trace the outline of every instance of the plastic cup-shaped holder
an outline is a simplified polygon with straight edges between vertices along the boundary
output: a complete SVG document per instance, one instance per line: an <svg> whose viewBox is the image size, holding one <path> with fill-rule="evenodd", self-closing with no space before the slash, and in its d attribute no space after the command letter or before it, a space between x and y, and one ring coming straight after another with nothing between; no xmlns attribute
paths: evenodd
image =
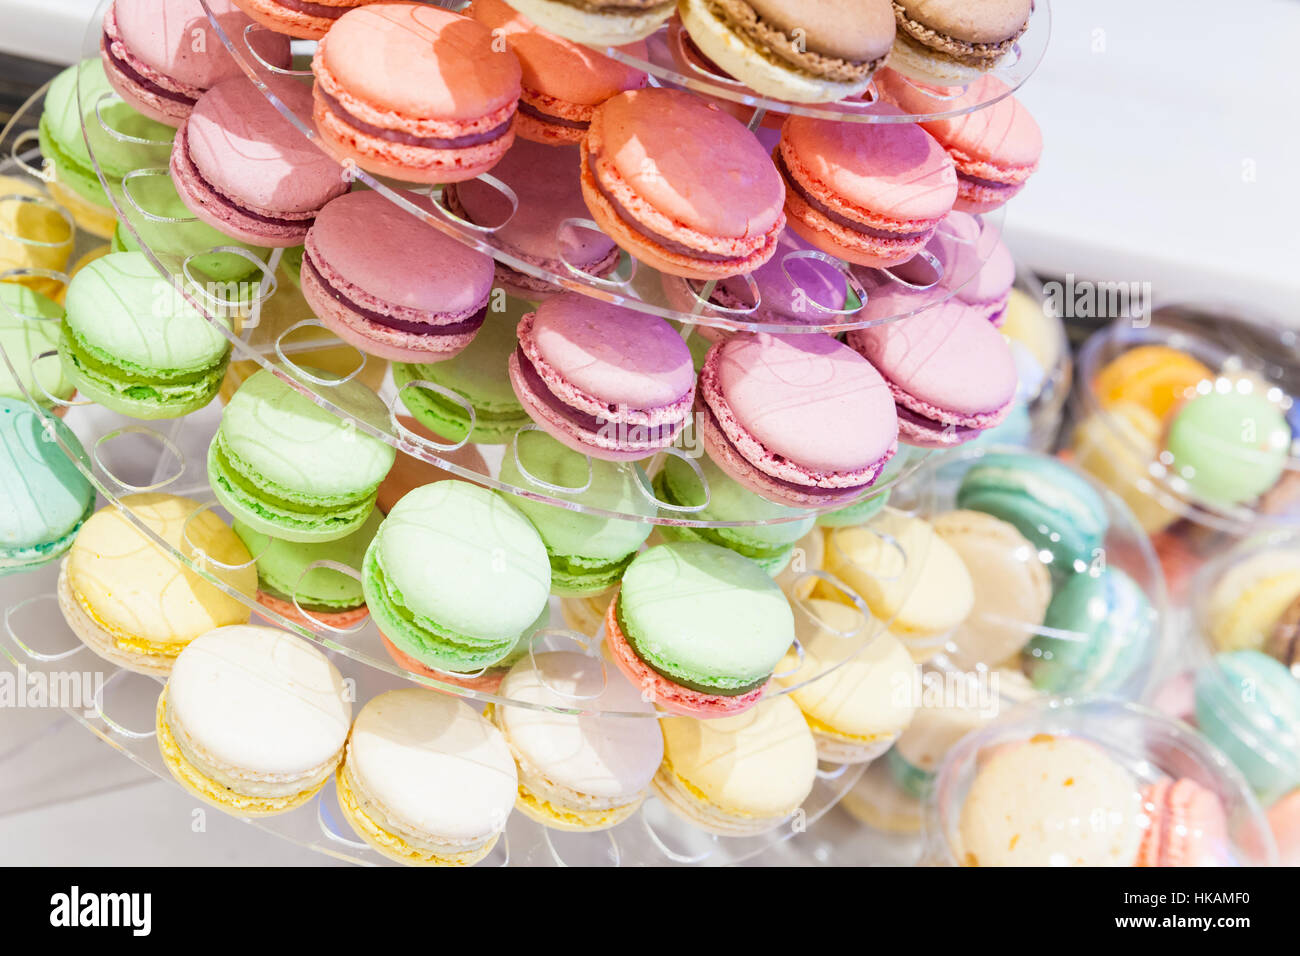
<svg viewBox="0 0 1300 956"><path fill-rule="evenodd" d="M303 596L300 592L304 580L309 573L318 569L327 569L351 578L359 583L363 583L363 578L359 570L340 562L329 559L321 559L312 562L305 567L294 585L292 595L292 603L297 612L310 628L316 631L343 635L357 633L366 626L368 620L364 617L350 624L340 626L324 620L303 606Z"/></svg>
<svg viewBox="0 0 1300 956"><path fill-rule="evenodd" d="M215 499L211 499L190 512L182 524L180 537L181 541L180 553L198 569L215 573L240 571L255 566L257 561L270 545L271 540L268 536L262 547L246 561L231 563L224 562L213 556L196 543L191 533L195 523L201 515L222 507Z"/></svg>
<svg viewBox="0 0 1300 956"><path fill-rule="evenodd" d="M146 425L126 425L98 437L92 445L91 453L94 462L104 475L125 491L136 493L157 491L175 482L185 472L186 460L183 451L168 437Z"/></svg>
<svg viewBox="0 0 1300 956"><path fill-rule="evenodd" d="M169 151L173 144L173 139L159 140L136 136L126 133L111 126L103 115L103 108L106 101L113 101L125 103L119 95L110 91L106 91L99 94L94 101L93 109L98 125L112 138L122 143L133 145L149 147L166 147Z"/></svg>
<svg viewBox="0 0 1300 956"><path fill-rule="evenodd" d="M124 196L130 206L145 219L151 222L163 224L181 224L197 222L198 218L194 216L176 217L159 215L146 209L134 194L131 183L137 179L159 177L170 177L170 171L166 166L141 168L130 171L122 178L122 188Z"/></svg>
<svg viewBox="0 0 1300 956"><path fill-rule="evenodd" d="M231 245L221 245L187 255L180 264L185 280L185 290L194 297L205 314L233 323L239 320L243 332L248 332L259 323L251 317L260 315L260 308L278 290L278 282L274 274L281 250L275 250L272 261L264 261L245 248ZM193 268L193 261L202 256L211 256L220 254L234 255L247 261L257 270L261 278L254 283L246 280L232 281L214 281L197 276Z"/></svg>
<svg viewBox="0 0 1300 956"><path fill-rule="evenodd" d="M542 627L532 634L528 642L529 661L541 684L561 701L582 704L597 700L603 695L608 685L608 671L606 662L600 651L600 641L594 637L564 628ZM598 664L596 673L576 673L569 667L564 666L563 657L557 657L546 652L575 649Z"/></svg>
<svg viewBox="0 0 1300 956"><path fill-rule="evenodd" d="M572 259L582 247L582 233L590 233L600 237L605 235L592 219L573 217L563 220L557 227L558 255L563 267L576 279L602 289L625 291L636 274L637 259L621 254L617 266L608 274L601 276L589 272Z"/></svg>
<svg viewBox="0 0 1300 956"><path fill-rule="evenodd" d="M57 350L45 350L32 356L29 365L32 380L35 390L39 393L37 397L40 403L60 408L70 408L94 404L93 400L87 399L66 399L56 396L49 391L38 368L41 362L58 364L60 360ZM8 356L3 356L4 360L8 365Z"/></svg>
<svg viewBox="0 0 1300 956"><path fill-rule="evenodd" d="M614 830L588 832L555 830L549 827L542 827L542 834L552 862L558 867L581 866L617 867L621 865L622 855Z"/></svg>
<svg viewBox="0 0 1300 956"><path fill-rule="evenodd" d="M865 306L868 299L868 292L851 268L843 261L815 248L787 251L780 260L783 274L806 308L805 312L810 315L814 313L824 316L848 318L860 312ZM811 270L826 275L833 271L836 275L836 281L844 281L857 300L856 305L850 300L842 307L836 307L821 301L806 288L805 281L798 280L791 270L807 272Z"/></svg>
<svg viewBox="0 0 1300 956"><path fill-rule="evenodd" d="M53 166L47 162L44 168L34 167L29 161L29 156L39 155L39 130L34 128L22 132L14 137L10 150L10 158L13 163L24 172L36 180L47 183L53 181L55 175Z"/></svg>
<svg viewBox="0 0 1300 956"><path fill-rule="evenodd" d="M482 183L492 189L504 199L510 210L497 222L486 224L477 223L456 213L450 208L445 187L437 196L434 203L435 207L443 217L476 234L484 236L492 235L507 225L517 213L519 205L519 197L512 188L501 180L487 173L482 173L473 180ZM399 197L399 204L423 218L429 216L428 212L413 205Z"/></svg>
<svg viewBox="0 0 1300 956"><path fill-rule="evenodd" d="M312 70L297 70L280 67L269 62L261 53L254 42L254 37L260 33L274 33L269 28L257 23L250 23L245 26L242 35L243 45L249 54L257 61L260 66L268 72L276 75L300 78L305 78L314 76ZM230 48L230 38L226 37L223 30L222 41Z"/></svg>
<svg viewBox="0 0 1300 956"><path fill-rule="evenodd" d="M318 319L308 319L295 323L283 331L275 340L274 351L278 359L293 377L326 388L336 388L357 377L365 367L367 360L365 353L337 339L324 341L314 338L303 342L293 341L295 333L307 328L326 329ZM294 362L288 355L318 351L325 348L351 348L357 355L357 364L345 375L335 375L331 373L319 373Z"/></svg>
<svg viewBox="0 0 1300 956"><path fill-rule="evenodd" d="M157 699L165 684L165 678L143 675L125 670L118 670L101 685L95 695L94 709L98 717L118 736L133 740L145 740L155 737L155 727Z"/></svg>
<svg viewBox="0 0 1300 956"><path fill-rule="evenodd" d="M28 284L23 280L36 279L45 279L64 286L70 281L70 276L65 271L34 267L25 267L0 271L0 281L10 281ZM26 320L59 323L61 318L35 315L16 311L6 303L0 302L0 311L9 316Z"/></svg>
<svg viewBox="0 0 1300 956"><path fill-rule="evenodd" d="M66 625L59 609L57 597L53 592L30 596L5 608L3 618L5 631L11 643L32 661L39 663L52 663L64 660L85 649L85 645L81 643Z"/></svg>
<svg viewBox="0 0 1300 956"><path fill-rule="evenodd" d="M762 293L751 272L732 277L742 280L745 285L745 294L741 299L741 305L728 307L711 298L719 280L709 280L701 284L693 280L681 279L693 303L691 311L694 315L708 313L731 318L743 318L752 315L758 311L762 303Z"/></svg>
<svg viewBox="0 0 1300 956"><path fill-rule="evenodd" d="M539 489L549 494L563 496L580 496L590 489L594 476L594 468L590 456L583 454L586 470L586 477L582 484L574 486L559 485L540 478L530 472L524 462L520 447L520 437L531 432L546 433L537 424L529 423L519 428L512 437L510 443L510 451L515 467L526 483L526 490Z"/></svg>
<svg viewBox="0 0 1300 956"><path fill-rule="evenodd" d="M468 443L476 422L476 413L471 403L462 395L443 385L423 379L415 379L401 383L389 404L390 425L403 442L418 450L422 449L437 455L458 450ZM465 437L455 442L441 442L415 432L403 423L397 407L402 393L410 387L432 392L454 403L464 410L468 418Z"/></svg>
<svg viewBox="0 0 1300 956"><path fill-rule="evenodd" d="M651 795L644 800L637 815L646 836L667 861L683 865L696 865L706 862L718 849L719 836L685 824L657 797Z"/></svg>
<svg viewBox="0 0 1300 956"><path fill-rule="evenodd" d="M704 500L696 505L670 503L659 499L653 487L652 479L645 468L639 463L634 463L636 488L648 503L669 516L687 516L700 513L709 507L712 492L706 477L696 458L682 448L675 446L669 446L659 451L656 455L669 455L684 461L693 472L704 495Z"/></svg>
<svg viewBox="0 0 1300 956"><path fill-rule="evenodd" d="M924 292L934 289L942 283L945 273L944 264L929 249L923 249L911 259L901 265L877 270L880 275L890 282L916 292Z"/></svg>
<svg viewBox="0 0 1300 956"><path fill-rule="evenodd" d="M49 250L52 254L71 253L76 239L76 224L69 212L50 198L43 195L30 195L22 193L7 193L0 196L0 205L20 204L50 211L61 218L67 230L61 238L42 240L10 231L7 227L0 227L0 238L39 250ZM63 275L62 280L66 282L67 277Z"/></svg>

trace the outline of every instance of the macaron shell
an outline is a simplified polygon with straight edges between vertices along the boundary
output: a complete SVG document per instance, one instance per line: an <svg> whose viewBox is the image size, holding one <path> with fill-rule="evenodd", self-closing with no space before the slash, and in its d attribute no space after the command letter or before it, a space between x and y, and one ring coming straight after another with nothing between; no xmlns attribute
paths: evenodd
<svg viewBox="0 0 1300 956"><path fill-rule="evenodd" d="M364 605L364 594L359 576L365 552L383 518L376 509L358 530L340 539L316 543L301 543L272 538L236 520L233 524L234 531L256 558L260 587L287 599L290 607L295 596L300 604L314 608L351 609ZM356 570L357 579L328 567L310 567L318 561L332 561Z"/></svg>
<svg viewBox="0 0 1300 956"><path fill-rule="evenodd" d="M1228 863L1230 843L1225 812L1217 796L1210 790L1187 777L1175 781L1166 778L1142 788L1143 808L1150 823L1143 835L1136 866L1148 867L1222 866Z"/></svg>
<svg viewBox="0 0 1300 956"><path fill-rule="evenodd" d="M64 313L62 307L42 294L16 282L2 282L0 286L0 342L18 377L15 381L8 364L0 363L0 398L22 400L27 396L43 405L51 405L49 396L66 400L72 397L75 388L63 373L61 363L53 357L37 360L37 356L58 348L60 321Z"/></svg>
<svg viewBox="0 0 1300 956"><path fill-rule="evenodd" d="M1191 399L1177 412L1170 425L1165 444L1173 459L1171 471L1186 482L1193 495L1213 504L1230 506L1252 500L1273 486L1286 470L1292 437L1290 428L1280 408L1264 396L1249 392L1228 392L1216 390Z"/></svg>

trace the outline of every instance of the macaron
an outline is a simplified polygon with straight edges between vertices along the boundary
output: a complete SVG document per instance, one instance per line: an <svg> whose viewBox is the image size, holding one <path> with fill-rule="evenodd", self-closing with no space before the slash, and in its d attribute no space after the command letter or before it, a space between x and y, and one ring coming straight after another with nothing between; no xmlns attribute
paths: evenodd
<svg viewBox="0 0 1300 956"><path fill-rule="evenodd" d="M493 282L493 259L442 232L375 191L350 192L331 201L320 212L306 234L301 283L302 294L324 325L356 348L394 361L431 363L454 356L468 345L486 317ZM432 199L405 192L402 197L429 215L435 215Z"/></svg>
<svg viewBox="0 0 1300 956"><path fill-rule="evenodd" d="M593 0L579 6L562 0L518 0L513 6L537 25L560 36L596 47L626 45L652 35L674 11L674 0Z"/></svg>
<svg viewBox="0 0 1300 956"><path fill-rule="evenodd" d="M1022 665L1034 686L1049 693L1070 694L1120 693L1145 680L1144 673L1156 652L1158 615L1140 587L1120 567L1108 566L1101 569L1072 574L1056 590L1044 616L1042 628L1022 650Z"/></svg>
<svg viewBox="0 0 1300 956"><path fill-rule="evenodd" d="M756 333L736 335L711 347L700 377L696 410L705 451L732 478L771 501L794 507L825 507L852 502L872 485L897 449L898 427L893 398L881 374L856 352L827 335L800 334L784 336Z"/></svg>
<svg viewBox="0 0 1300 956"><path fill-rule="evenodd" d="M391 690L371 699L360 711L348 737L345 758L336 775L336 790L342 814L354 831L371 847L388 858L407 865L469 866L488 856L503 830L517 796L519 782L510 749L500 731L462 700L424 689Z"/></svg>
<svg viewBox="0 0 1300 956"><path fill-rule="evenodd" d="M926 248L942 264L943 272L939 287L950 292L960 302L977 311L995 326L1002 327L1005 322L1016 276L1016 266L1009 250L999 237L986 235L986 227L981 220L956 208L940 223ZM916 284L927 285L933 277L933 270L927 263ZM1039 360L1040 368L1050 368L1051 364Z"/></svg>
<svg viewBox="0 0 1300 956"><path fill-rule="evenodd" d="M227 236L256 245L283 248L302 244L316 215L332 199L348 191L349 183L341 166L305 137L249 79L241 75L220 82L204 94L178 129L170 161L171 175L179 195L195 216ZM310 94L305 86L285 77L269 77L262 80L287 109L300 119L310 112Z"/></svg>
<svg viewBox="0 0 1300 956"><path fill-rule="evenodd" d="M1092 476L1121 498L1147 534L1157 534L1176 522L1185 510L1153 474L1159 455L1163 429L1163 423L1143 405L1127 401L1121 401L1086 415L1076 422L1072 436L1072 461L1078 468Z"/></svg>
<svg viewBox="0 0 1300 956"><path fill-rule="evenodd" d="M1013 525L980 511L954 510L935 515L930 521L936 534L957 552L972 579L974 600L971 612L952 634L945 652L950 662L960 670L973 670L980 664L993 667L1015 657L1041 627L1053 594L1050 574L1030 542Z"/></svg>
<svg viewBox="0 0 1300 956"><path fill-rule="evenodd" d="M1033 0L1013 0L971 8L960 0L895 0L893 7L896 16L897 32L890 58L890 67L924 82L937 82L945 86L970 84L982 73L996 68L1011 52L1015 43L1025 31L1034 8Z"/></svg>
<svg viewBox="0 0 1300 956"><path fill-rule="evenodd" d="M817 753L813 736L797 706L785 696L765 700L748 713L707 720L679 717L661 720L664 742L664 760L652 783L655 795L673 812L696 827L721 836L754 836L777 827L799 808L811 792L816 779Z"/></svg>
<svg viewBox="0 0 1300 956"><path fill-rule="evenodd" d="M1300 866L1300 789L1280 799L1268 809L1268 820L1278 847L1280 863L1284 866Z"/></svg>
<svg viewBox="0 0 1300 956"><path fill-rule="evenodd" d="M895 27L892 7L887 0L836 0L811 6L777 0L730 0L713 4L702 0L680 0L679 14L693 44L713 63L760 94L791 102L824 103L858 95L865 91L876 69L883 63L894 41Z"/></svg>
<svg viewBox="0 0 1300 956"><path fill-rule="evenodd" d="M1003 422L1016 395L1017 373L1012 353L1003 336L979 312L951 298L910 319L849 331L847 342L882 374L897 405L900 439L922 447L950 447L976 438L981 432Z"/></svg>
<svg viewBox="0 0 1300 956"><path fill-rule="evenodd" d="M515 133L521 138L549 145L578 142L589 125L595 106L626 90L643 88L647 82L646 74L622 61L603 56L590 47L551 33L537 26L524 15L500 0L476 0L467 13L507 43L518 59L521 69L521 91ZM644 44L633 43L621 52L644 60L648 58Z"/></svg>
<svg viewBox="0 0 1300 956"><path fill-rule="evenodd" d="M178 656L156 706L156 736L163 763L186 792L221 810L242 817L260 817L286 812L309 802L331 778L341 760L352 717L352 692L331 660L310 642L284 631L265 627L234 625L215 628L197 637Z"/></svg>
<svg viewBox="0 0 1300 956"><path fill-rule="evenodd" d="M420 423L449 443L467 440L472 443L507 444L517 431L531 421L511 386L508 371L510 359L518 347L517 326L522 315L534 307L529 303L507 297L498 313L494 297L490 302L483 324L466 348L450 359L420 364L396 363L393 367L393 380L403 404ZM441 393L412 383L426 381L450 390L462 399L463 404ZM466 406L473 409L472 420Z"/></svg>
<svg viewBox="0 0 1300 956"><path fill-rule="evenodd" d="M39 123L40 151L53 175L46 187L53 198L70 212L80 228L104 239L111 238L117 214L96 172L97 166L111 186L119 189L122 178L132 170L166 165L175 129L144 116L116 96L98 56L68 67L55 77L45 95L44 108Z"/></svg>
<svg viewBox="0 0 1300 956"><path fill-rule="evenodd" d="M984 455L967 470L957 491L956 502L958 508L988 513L1011 524L1041 553L1051 556L1050 567L1054 580L1061 580L1071 572L1089 569L1097 556L1109 525L1108 513L1102 498L1088 481L1063 462L1045 456L995 452Z"/></svg>
<svg viewBox="0 0 1300 956"><path fill-rule="evenodd" d="M600 659L572 651L540 652L515 664L505 676L499 692L504 699L536 706L493 706L489 717L504 735L517 766L519 785L515 806L525 816L551 829L585 832L607 829L627 819L639 808L663 759L664 740L657 720L628 718L627 714L653 714L653 707L643 700L637 688L613 675L604 676ZM586 714L563 713L550 708L571 709L577 704ZM610 710L624 716L600 716Z"/></svg>
<svg viewBox="0 0 1300 956"><path fill-rule="evenodd" d="M120 96L141 114L170 126L178 126L189 114L200 95L216 83L241 74L241 68L209 21L209 15L215 18L220 30L243 50L246 29L252 22L231 0L210 0L206 5L198 0L170 0L165 6L155 0L114 0L104 14L100 50L108 80ZM246 36L257 57L277 68L288 69L291 60L289 37L260 29Z"/></svg>
<svg viewBox="0 0 1300 956"><path fill-rule="evenodd" d="M57 296L63 289L63 279L28 270L48 270L55 273L63 272L67 267L76 243L76 226L71 214L53 201L43 188L28 178L0 175L0 276L0 288L22 285L46 296Z"/></svg>
<svg viewBox="0 0 1300 956"><path fill-rule="evenodd" d="M1300 682L1280 662L1257 650L1240 650L1217 653L1212 661L1197 670L1195 681L1195 715L1197 728L1235 764L1252 788L1267 802L1300 785Z"/></svg>
<svg viewBox="0 0 1300 956"><path fill-rule="evenodd" d="M1221 507L1239 505L1254 500L1277 483L1287 468L1292 438L1290 427L1280 406L1258 390L1250 388L1250 379L1241 379L1231 391L1222 387L1228 382L1221 378L1213 391L1200 392L1177 411L1169 425L1164 448L1172 458L1171 471L1196 498Z"/></svg>
<svg viewBox="0 0 1300 956"><path fill-rule="evenodd" d="M455 216L484 228L497 226L486 239L504 252L552 275L570 276L570 267L590 277L605 277L618 266L621 254L613 239L592 228L565 227L568 220L586 220L589 216L580 185L580 161L577 147L562 143L548 146L520 138L491 170L491 176L508 186L516 196L515 206L501 190L479 179L445 185L441 201ZM499 260L495 264L496 284L512 295L535 301L563 290L548 280L522 272Z"/></svg>
<svg viewBox="0 0 1300 956"><path fill-rule="evenodd" d="M603 517L519 496L511 501L530 520L544 543L551 567L551 592L561 597L577 597L603 593L615 586L654 526L647 522ZM636 473L627 466L582 456L544 433L529 432L518 435L513 450L507 450L499 474L500 480L516 488L563 499L568 498L602 511L650 517L657 509L641 489ZM570 495L561 490L578 488L584 489Z"/></svg>
<svg viewBox="0 0 1300 956"><path fill-rule="evenodd" d="M794 639L793 614L783 593L761 566L727 549L703 542L672 542L642 551L626 570L617 596L606 613L605 648L623 674L668 713L707 717L741 713L757 703L778 664Z"/></svg>
<svg viewBox="0 0 1300 956"><path fill-rule="evenodd" d="M546 299L534 313L524 315L517 328L519 346L509 361L510 380L519 401L536 423L563 444L590 456L613 461L641 459L672 444L689 420L695 392L694 370L687 345L664 319L573 293Z"/></svg>
<svg viewBox="0 0 1300 956"><path fill-rule="evenodd" d="M1300 595L1286 609L1274 625L1264 649L1271 656L1278 660L1300 679Z"/></svg>
<svg viewBox="0 0 1300 956"><path fill-rule="evenodd" d="M949 632L967 619L974 605L975 595L971 577L959 553L923 519L887 509L867 525L835 528L828 535L826 570L860 595L874 615L902 640L917 661L924 661L938 652ZM843 593L822 583L815 592L821 596L843 601Z"/></svg>
<svg viewBox="0 0 1300 956"><path fill-rule="evenodd" d="M116 506L102 507L83 524L59 570L58 604L69 627L89 649L111 663L139 673L157 675L169 673L180 651L194 639L217 627L247 623L258 582L253 559L238 536L213 512L192 499L157 493L125 495ZM225 591L178 561L172 552L145 535L119 508L125 509L170 548L196 562L225 585Z"/></svg>
<svg viewBox="0 0 1300 956"><path fill-rule="evenodd" d="M886 489L843 508L820 512L815 520L818 527L830 528L866 524L888 504L890 491Z"/></svg>
<svg viewBox="0 0 1300 956"><path fill-rule="evenodd" d="M1287 612L1300 598L1300 549L1283 546L1265 546L1234 562L1210 584L1205 600L1205 626L1215 649L1225 651L1246 649L1264 650Z"/></svg>
<svg viewBox="0 0 1300 956"><path fill-rule="evenodd" d="M699 508L686 513L695 520L722 522L750 522L733 526L706 527L661 525L660 532L667 540L700 540L728 548L754 561L775 577L789 564L795 546L815 525L815 515L770 501L732 479L708 457L697 458L704 482L684 460L674 456L668 458L652 481L658 500L680 508Z"/></svg>
<svg viewBox="0 0 1300 956"><path fill-rule="evenodd" d="M923 250L946 215L951 211L959 189L953 162L941 145L917 125L892 122L870 124L848 123L791 115L782 126L780 143L772 156L785 184L785 210L791 229L825 252L860 265L880 268L902 264ZM871 108L880 115L898 114L897 108L883 102Z"/></svg>
<svg viewBox="0 0 1300 956"><path fill-rule="evenodd" d="M801 604L801 613L796 615L796 631L802 651L801 659L790 661L777 682L793 689L789 695L802 712L813 733L819 758L835 764L868 763L885 753L911 721L917 703L910 691L918 677L917 666L902 642L857 609L841 603L815 598Z"/></svg>
<svg viewBox="0 0 1300 956"><path fill-rule="evenodd" d="M1165 778L1142 787L1142 807L1148 821L1139 848L1136 865L1143 867L1194 867L1227 865L1231 858L1227 816L1222 803L1214 792L1188 777L1175 780Z"/></svg>
<svg viewBox="0 0 1300 956"><path fill-rule="evenodd" d="M342 538L361 527L373 511L377 488L394 462L394 447L324 409L268 369L263 369L246 380L228 402L208 451L207 474L214 494L231 515L256 531L293 542L321 542ZM329 388L330 399L359 419L382 428L388 411L375 394L356 381L346 381Z"/></svg>
<svg viewBox="0 0 1300 956"><path fill-rule="evenodd" d="M637 259L668 275L702 279L719 278L750 272L772 257L785 222L782 180L760 143L739 121L687 91L655 88L624 92L605 101L595 111L581 144L582 191L591 215L600 228ZM692 150L681 150L680 143L690 141Z"/></svg>
<svg viewBox="0 0 1300 956"><path fill-rule="evenodd" d="M177 418L207 405L217 394L229 360L231 346L221 329L222 319L204 317L169 279L162 277L142 252L106 254L76 274L69 284L65 302L67 311L59 343L59 358L66 376L83 396L124 415L146 419Z"/></svg>
<svg viewBox="0 0 1300 956"><path fill-rule="evenodd" d="M1129 771L1096 745L1081 739L1044 734L996 750L978 770L961 806L958 824L960 839L959 863L968 866L1133 866L1143 838L1142 799L1137 782Z"/></svg>
<svg viewBox="0 0 1300 956"><path fill-rule="evenodd" d="M312 629L320 629L321 624L341 630L351 628L368 616L360 574L365 552L378 529L383 516L375 509L359 528L342 538L323 542L294 542L271 537L236 520L232 528L256 559L258 578L257 600L263 606L290 620ZM318 562L332 562L356 570L357 578L327 566L312 567Z"/></svg>
<svg viewBox="0 0 1300 956"><path fill-rule="evenodd" d="M0 396L0 505L0 576L38 567L64 554L70 548L77 533L94 508L95 490L60 446L65 446L87 470L92 466L76 436L57 419L40 417L25 401Z"/></svg>
<svg viewBox="0 0 1300 956"><path fill-rule="evenodd" d="M944 90L941 106L933 94L938 91L921 88L891 70L877 84L882 95L907 113L924 115L938 111L961 114L925 121L919 124L944 147L956 166L959 188L955 209L971 213L988 212L998 208L1019 192L1036 169L1042 150L1042 133L1029 111L1012 95L1006 83L991 75L978 76L957 98L949 100Z"/></svg>
<svg viewBox="0 0 1300 956"><path fill-rule="evenodd" d="M1165 345L1141 345L1127 350L1104 365L1093 382L1093 392L1102 408L1108 410L1122 403L1138 405L1163 422L1172 410L1194 395L1199 383L1214 380L1214 373L1203 363L1184 351Z"/></svg>
<svg viewBox="0 0 1300 956"><path fill-rule="evenodd" d="M1005 312L1000 323L1000 329L1007 338L1022 347L1033 359L1039 369L1050 372L1060 367L1067 345L1065 331L1060 318L1050 313L1048 304L1021 289L1013 287L1010 291Z"/></svg>
<svg viewBox="0 0 1300 956"><path fill-rule="evenodd" d="M315 75L313 116L322 144L334 154L380 176L421 183L445 183L471 179L491 168L511 146L521 78L519 63L509 45L476 20L433 6L411 3L373 3L346 13L319 43L311 65Z"/></svg>
<svg viewBox="0 0 1300 956"><path fill-rule="evenodd" d="M38 358L46 353L57 350L64 311L60 305L46 296L18 283L0 282L0 344L9 363L0 362L0 398L25 401L28 397L46 407L56 404L50 398L66 401L72 398L76 388L62 371L62 364L54 357Z"/></svg>
<svg viewBox="0 0 1300 956"><path fill-rule="evenodd" d="M501 661L547 604L551 571L545 546L531 523L503 497L487 489L457 480L447 480L417 488L400 500L382 524L365 555L363 573L366 602L379 629L398 650L435 670L468 673Z"/></svg>
<svg viewBox="0 0 1300 956"><path fill-rule="evenodd" d="M408 454L397 455L393 466L380 485L377 495L377 508L385 516L400 498L415 488L431 482L457 477L456 473L430 461ZM486 475L492 473L478 446L468 445L449 452L439 452L438 460L464 468L477 475ZM441 442L441 436L436 435L409 415L396 415L398 424L423 438Z"/></svg>
<svg viewBox="0 0 1300 956"><path fill-rule="evenodd" d="M302 39L321 39L344 14L373 0L233 0L246 14L271 31Z"/></svg>

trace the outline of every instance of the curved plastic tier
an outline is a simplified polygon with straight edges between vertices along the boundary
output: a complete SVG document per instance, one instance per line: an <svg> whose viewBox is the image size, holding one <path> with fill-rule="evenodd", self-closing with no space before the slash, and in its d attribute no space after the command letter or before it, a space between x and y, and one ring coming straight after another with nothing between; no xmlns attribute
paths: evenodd
<svg viewBox="0 0 1300 956"><path fill-rule="evenodd" d="M609 830L591 833L552 831L515 812L510 816L504 836L480 866L530 865L541 866L723 865L741 862L802 833L832 807L862 774L861 765L821 765L811 794L789 819L763 835L743 838L718 837L688 825L651 794L630 819ZM154 713L163 681L114 668L94 657L67 628L57 608L52 567L30 573L46 590L6 610L0 649L15 668L30 675L42 672L53 682L72 668L97 669L104 677L91 708L64 708L72 718L127 758L169 783L176 783L161 758L154 735ZM280 815L246 820L256 828L332 857L359 865L392 865L354 835L340 812L332 778L318 796L298 809ZM401 684L393 678L334 653L330 655L355 693L355 711L369 698Z"/></svg>
<svg viewBox="0 0 1300 956"><path fill-rule="evenodd" d="M477 179L498 192L509 212L499 223L475 224L452 213L442 200L441 188L377 177L344 158L347 174L387 198L395 207L496 260L502 266L532 280L675 321L721 331L765 331L792 334L842 331L899 321L954 294L972 280L1000 241L1003 209L976 216L979 232L970 235L964 222L939 227L946 235L936 237L925 251L907 263L885 270L852 265L822 252L803 247L781 250L765 270L729 279L727 306L713 297L715 286L665 274L623 252L618 266L606 277L589 274L564 258L586 232L600 232L591 219L566 219L555 224L562 266L549 269L510 250L499 235L519 207L528 201L488 172ZM311 79L310 69L286 70L269 65L255 53L249 39L260 27L232 37L213 19L213 30L257 86L301 134L325 150L310 114L296 113L269 88L283 76ZM901 287L917 292L914 301L903 310L880 315L867 306L873 291ZM768 311L763 304L763 286L770 284L776 294L798 298L799 313ZM435 212L417 207L402 193L428 194L434 201ZM83 53L97 56L99 33L93 23ZM775 144L777 131L759 128L755 131L769 151ZM128 224L141 213L129 205L118 205L118 213ZM846 296L829 300L827 290L831 283L846 286ZM750 126L757 127L761 117L756 114Z"/></svg>

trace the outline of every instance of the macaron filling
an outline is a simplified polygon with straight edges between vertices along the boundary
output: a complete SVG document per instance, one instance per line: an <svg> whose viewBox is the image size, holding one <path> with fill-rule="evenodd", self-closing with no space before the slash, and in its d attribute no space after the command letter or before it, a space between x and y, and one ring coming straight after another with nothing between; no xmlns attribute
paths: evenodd
<svg viewBox="0 0 1300 956"><path fill-rule="evenodd" d="M961 64L982 69L989 69L1005 56L1028 27L1028 21L1021 25L1013 35L1003 40L992 43L979 43L963 40L938 30L909 15L903 4L894 0L893 4L897 26L900 32L898 40L930 52L937 52Z"/></svg>
<svg viewBox="0 0 1300 956"><path fill-rule="evenodd" d="M128 364L115 361L109 354L89 344L65 321L62 325L59 353L62 361L70 365L77 376L83 378L82 389L89 387L132 401L148 403L162 407L187 406L197 401L205 404L219 389L229 355L227 349L211 367L170 373L163 369L153 370L137 369Z"/></svg>
<svg viewBox="0 0 1300 956"><path fill-rule="evenodd" d="M359 3L353 3L338 5L332 5L309 2L305 0L271 0L276 5L309 16L336 20Z"/></svg>
<svg viewBox="0 0 1300 956"><path fill-rule="evenodd" d="M181 104L192 107L202 93L201 89L184 84L153 69L130 53L122 39L117 24L115 7L110 7L104 18L104 29L101 39L101 48L112 65L135 84L150 93Z"/></svg>
<svg viewBox="0 0 1300 956"><path fill-rule="evenodd" d="M761 19L752 6L742 0L706 0L704 5L710 14L743 40L747 48L771 63L784 68L791 68L819 79L840 83L852 83L866 80L884 61L885 55L865 61L854 61L835 56L809 48L807 38L796 39ZM698 47L690 40L692 48L698 53Z"/></svg>
<svg viewBox="0 0 1300 956"><path fill-rule="evenodd" d="M315 219L316 211L271 215L246 206L223 192L204 176L195 164L190 154L187 137L187 126L182 126L178 133L177 148L173 149L171 159L172 166L183 182L195 185L202 190L202 195L194 197L205 205L213 203L239 215L267 225L305 231Z"/></svg>
<svg viewBox="0 0 1300 956"><path fill-rule="evenodd" d="M489 130L452 137L421 136L403 131L383 127L364 121L349 111L333 96L318 85L315 91L322 99L330 112L347 125L367 135L397 144L433 149L457 149L481 145L498 140L509 132L513 119L513 110L504 122Z"/></svg>
<svg viewBox="0 0 1300 956"><path fill-rule="evenodd" d="M548 124L556 125L571 129L586 130L590 125L590 119L577 120L555 115L544 111L532 103L521 97L518 108L518 112L532 117ZM538 98L542 95L526 90L523 95Z"/></svg>

